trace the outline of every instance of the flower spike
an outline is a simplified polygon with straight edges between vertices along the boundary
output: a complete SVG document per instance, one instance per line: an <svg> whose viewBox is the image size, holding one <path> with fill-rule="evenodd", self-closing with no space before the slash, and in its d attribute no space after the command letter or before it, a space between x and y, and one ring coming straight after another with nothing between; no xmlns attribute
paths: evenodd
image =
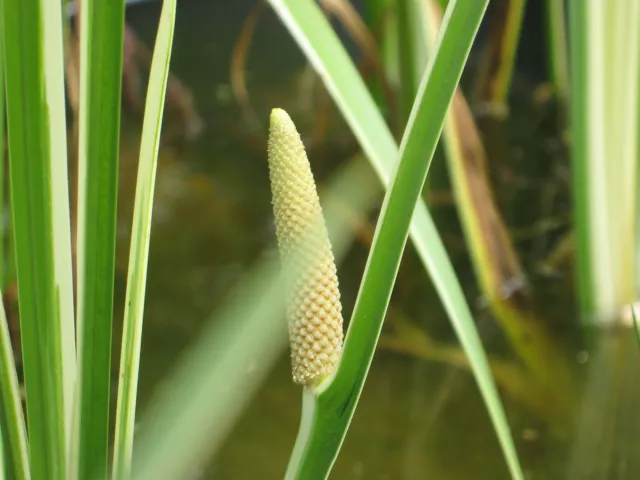
<svg viewBox="0 0 640 480"><path fill-rule="evenodd" d="M287 311L294 383L312 387L335 372L341 353L343 338L343 317L335 263L312 172L300 137L291 119L284 110L274 109L271 114L268 155L277 240L283 268L289 274L287 286Z"/></svg>

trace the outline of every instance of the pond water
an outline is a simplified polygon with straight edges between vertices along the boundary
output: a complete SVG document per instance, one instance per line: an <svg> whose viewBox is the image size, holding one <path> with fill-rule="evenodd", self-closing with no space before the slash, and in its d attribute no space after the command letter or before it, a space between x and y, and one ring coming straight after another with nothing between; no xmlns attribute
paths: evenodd
<svg viewBox="0 0 640 480"><path fill-rule="evenodd" d="M266 158L265 127L270 109L277 106L289 110L304 138L319 185L358 151L356 142L309 71L299 50L271 11L264 9L248 59L247 82L251 103L261 126L248 125L232 94L229 72L233 45L255 1L181 1L178 12L172 70L194 94L195 105L204 122L204 132L195 142L165 140L160 154L150 258L141 375L141 410L147 403L155 387L190 342L197 338L204 322L217 309L266 248L272 248L274 239ZM633 406L638 397L632 381L640 357L626 335L607 333L597 349L585 349L578 330L570 268L561 264L552 276L540 268L544 260L570 229L570 177L567 155L559 136L554 107L536 100L534 79L525 68L516 75L512 116L487 143L497 202L511 231L534 293L536 318L551 330L586 385L561 418L541 415L546 399L529 402L502 395L522 463L529 479L595 479L632 478L631 445L638 445L639 418ZM380 345L353 421L331 477L338 479L508 479L504 460L484 406L469 370L447 361L430 361L402 348ZM203 479L281 479L299 426L301 390L292 384L286 351L203 475ZM457 347L457 340L413 248L408 246L392 301L392 315L404 318L442 344ZM503 363L517 363L491 314L481 301L453 204L445 199L431 207L463 284L488 351ZM128 115L123 128L117 266L116 306L122 305L126 275L129 222L131 217L140 123L136 115ZM339 269L346 313L350 313L369 246L358 240ZM132 6L127 18L143 41L151 45L159 13L157 5ZM445 167L440 152L434 162L434 176ZM319 111L327 115L325 134L318 123ZM532 412L531 404L543 406Z"/></svg>

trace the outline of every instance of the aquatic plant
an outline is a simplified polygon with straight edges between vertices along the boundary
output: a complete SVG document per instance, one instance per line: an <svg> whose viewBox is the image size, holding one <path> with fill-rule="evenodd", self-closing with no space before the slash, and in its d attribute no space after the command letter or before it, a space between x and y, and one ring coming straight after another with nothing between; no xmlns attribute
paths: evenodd
<svg viewBox="0 0 640 480"><path fill-rule="evenodd" d="M118 151L119 145L124 3L84 1L80 17L79 164L77 303L75 308L68 182L63 46L63 2L2 0L0 4L5 64L12 224L15 246L28 430L22 414L6 320L0 330L3 363L1 424L4 448L0 451L11 479L43 478L56 479L107 477L110 382L111 378L111 344ZM154 176L176 3L168 0L163 7L151 71L141 153L139 196L133 222L134 239L127 305L143 305L146 261ZM130 349L125 345L120 387L137 382L138 349ZM122 392L128 434L115 440L116 453L132 442L135 400ZM131 317L139 323L143 308L137 308ZM116 478L128 477L127 471L115 470Z"/></svg>
<svg viewBox="0 0 640 480"><path fill-rule="evenodd" d="M394 173L395 160L398 156L398 149L379 109L369 94L362 78L315 3L306 1L292 2L272 0L272 4L325 84L385 186L397 179ZM217 445L228 426L228 411L237 416L237 409L225 405L225 400L216 401L213 407L203 397L195 399L177 389L165 394L156 411L172 411L174 420L159 421L150 432L171 432L166 441L155 445L152 433L145 434L144 444L150 458L145 465L146 479L172 468L172 472L186 472L188 462L181 459L177 467L175 461L188 454L184 442L192 438L196 429L198 442L208 439ZM430 273L465 347L473 353L479 352L473 340L474 330L466 323L471 317L440 243L426 208L418 201L410 233L421 259ZM325 451L317 445L324 445L322 429L315 424L328 424L335 419L332 413L320 417L320 411L330 412L331 399L327 393L334 388L339 396L337 380L346 361L351 338L359 338L350 326L342 357L336 375L322 383L320 389L305 389L303 401L303 419L296 448L289 469L290 476L295 477L311 465L326 467L333 461L337 446ZM231 332L252 331L242 337L244 347L258 349L253 352L261 359L273 355L273 346L261 347L256 338L268 331L266 324L277 325L277 308L272 305L286 287L267 285L269 276L262 269L255 276L261 311L235 306L225 311L225 320L243 314L250 318L234 329L228 324L223 331L231 338ZM233 373L225 374L220 367L205 373L203 365L216 361L242 360L240 352L216 353L207 352L205 345L218 346L212 328L185 364L201 371L203 377L193 375L182 382L176 374L173 385L188 387L196 378L207 378L206 384L199 392L215 392L216 381L227 383L233 379ZM491 387L483 382L483 359L481 355L472 358L471 363L486 397L491 397ZM237 398L244 402L251 394L251 388L239 385L233 384ZM512 71L515 45L507 45L510 54L503 58L505 71ZM487 403L501 435L500 410L496 403ZM222 418L225 424L214 433L205 431ZM339 429L340 442L349 422L343 419ZM562 70L562 48L558 52L558 72ZM508 435L502 437L504 450L508 450ZM558 73L557 86L559 92L562 85L561 73ZM406 116L403 121L412 120L407 107ZM238 367L233 367L234 374L243 371ZM544 369L540 369L538 377L544 377ZM450 2L449 8L455 8L456 2ZM515 35L508 37L516 44ZM199 456L194 453L189 459L195 459ZM264 370L256 376L263 378ZM354 386L346 380L349 389ZM501 96L508 92L502 88ZM552 360L549 368L555 368ZM185 367L180 374L188 372ZM535 351L544 359L545 355Z"/></svg>
<svg viewBox="0 0 640 480"><path fill-rule="evenodd" d="M468 107L456 87L488 2L449 1L441 29L434 22L426 1L397 0L397 29L383 33L401 45L395 59L382 59L364 24L337 0L321 2L329 13L345 20L376 65L380 107L316 3L310 0L273 0L269 1L324 82L387 192L345 339L336 270L353 233L332 208L322 208L301 139L287 113L276 108L271 114L271 138L268 146L280 263L265 257L185 355L148 411L134 440L143 312L155 175L176 3L166 0L155 48L145 114L127 287L112 478L183 478L201 465L218 446L275 361L286 339L284 318L288 317L294 382L303 386L303 411L299 433L286 474L288 478L326 478L335 462L358 402L378 342L406 241L410 239L440 296L467 357L457 356L450 364L464 365L474 374L513 478L523 477L493 377L511 387L530 383L528 375L506 384L526 369L509 369L487 360L467 303L421 193L449 107L454 104L444 130L456 197L480 287L531 377L542 383L569 385L564 364L536 317L515 315L509 298L500 297L507 280L520 276L521 269L491 196L487 179L470 174L484 156ZM6 61L7 120L10 145L12 208L21 309L28 429L24 418L6 314L0 310L0 472L12 478L107 478L115 229L124 17L123 6L84 0L80 18L78 238L72 238L66 161L73 144L66 144L63 64L64 26L61 5L41 0L0 0ZM635 108L625 107L625 98L637 98L637 55L615 40L616 49L635 61L598 70L602 58L589 56L612 38L613 26L601 26L592 4L572 7L573 92L567 92L562 32L564 9L552 9L554 75L557 92L573 104L579 248L585 310L606 316L634 298L633 275L619 267L632 257L637 196L630 195L636 182ZM525 1L513 1L504 9L506 34L490 40L501 54L495 71L486 71L482 100L506 103ZM336 183L351 194L359 212L371 208L373 192L354 163ZM397 68L401 106L386 120L382 113L390 90L383 75ZM619 4L610 18L629 39L638 37L631 18L625 22ZM609 106L601 102L602 85L622 87ZM626 158L600 179L603 158ZM624 261L612 261L611 246L624 243ZM74 308L73 245L77 240L76 306ZM599 292L595 278L616 278L614 284ZM628 124L602 125L601 112ZM585 41L586 23L604 34ZM604 77L585 78L595 67ZM459 153L466 149L481 157L467 158ZM496 223L484 230L487 217ZM593 186L580 189L584 178Z"/></svg>
<svg viewBox="0 0 640 480"><path fill-rule="evenodd" d="M114 222L122 60L123 8L104 11L105 5L87 0L80 12L79 155L77 327L74 322L72 262L64 123L63 38L62 5L31 1L2 0L4 44L13 46L6 51L12 201L23 340L29 437L19 409L9 409L19 398L11 367L3 378L3 441L10 469L17 478L83 478L106 475L113 283ZM312 180L304 198L299 187L289 192L283 202L312 198L307 224L277 225L286 270L305 272L299 290L294 290L297 303L311 290L329 293L331 323L319 343L303 333L305 312L291 310L295 380L306 385L302 426L289 468L288 477L325 477L332 467L357 404L375 350L403 250L410 232L446 303L461 341L473 360L472 365L514 478L522 478L514 447L470 312L428 213L419 196L450 103L487 3L451 2L435 56L427 67L399 150L343 49L312 1L274 3L282 18L294 26L303 19L320 33L312 44L328 46L319 59L322 63L334 54L332 69L345 69L336 91L348 112L360 99L363 110L352 110L353 127L360 126L360 138L389 188L344 347L340 356L341 326L335 268ZM193 448L198 438L207 437L220 410L211 408L211 389L220 386L219 367L232 374L234 362L222 361L215 370L203 364L213 337L207 336L191 350L183 369L152 411L133 460L133 433L154 178L176 3L167 1L164 7L154 55L143 131L129 268L114 450L113 478L180 478L201 459L203 447ZM291 241L286 229L311 225L311 240L322 239L322 247L309 250L302 264L295 247L293 269L287 260ZM287 117L278 111L274 112L273 132L286 127L293 143L288 147L300 154L303 147ZM280 140L269 145L272 158L290 159ZM11 358L8 335L3 329L3 358ZM250 335L276 352L278 343L269 344L252 329ZM322 310L317 298L304 307ZM258 350L238 349L242 359ZM275 299L283 292L279 289L268 293ZM342 88L353 85L350 99ZM175 396L186 396L187 400L175 403ZM253 323L255 311L245 317ZM312 355L317 362L304 363ZM326 354L315 350L330 347ZM189 388L176 387L185 381ZM44 99L34 93L45 91Z"/></svg>
<svg viewBox="0 0 640 480"><path fill-rule="evenodd" d="M638 193L640 154L639 133L640 57L640 3L615 0L605 3L569 1L569 37L558 40L570 44L570 120L572 135L572 165L576 243L577 280L582 311L589 320L598 323L620 323L622 308L636 299L638 294L638 267L640 260L640 246L638 224L640 206Z"/></svg>
<svg viewBox="0 0 640 480"><path fill-rule="evenodd" d="M336 374L315 392L305 392L301 427L288 472L290 478L307 478L311 475L326 475L334 462L356 406L378 339L413 216L414 240L433 276L447 278L439 287L441 295L455 297L452 318L463 345L473 359L472 367L488 406L511 472L515 478L521 478L521 474L514 448L476 330L471 322L464 299L458 295L458 285L448 263L439 262L435 269L431 263L434 257L446 258L438 237L427 228L429 218L419 199L430 162L441 132L445 116L486 6L484 2L473 4L450 2L437 45L437 52L425 68L399 152L399 160L390 176L389 158L380 153L395 150L394 142L384 143L391 137L379 113L350 60L314 2L275 2L271 4L299 40L318 70L323 71L336 100L343 109L381 176L389 185L345 343L344 352Z"/></svg>

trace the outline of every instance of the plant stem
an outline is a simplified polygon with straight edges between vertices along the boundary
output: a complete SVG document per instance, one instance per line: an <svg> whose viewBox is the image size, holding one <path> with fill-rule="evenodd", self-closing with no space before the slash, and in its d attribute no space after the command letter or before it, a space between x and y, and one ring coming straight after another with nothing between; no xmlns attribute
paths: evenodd
<svg viewBox="0 0 640 480"><path fill-rule="evenodd" d="M414 18L410 16L411 6L408 4L414 0L396 0L397 27L396 32L398 36L397 42L400 79L400 107L399 112L401 115L399 122L400 129L404 129L410 114L417 91L421 71L417 71L418 65L416 65L414 51Z"/></svg>
<svg viewBox="0 0 640 480"><path fill-rule="evenodd" d="M547 0L546 4L549 62L549 69L552 83L554 87L557 97L562 101L567 101L569 93L569 79L568 56L567 50L568 46L568 39L566 22L565 1L551 0Z"/></svg>
<svg viewBox="0 0 640 480"><path fill-rule="evenodd" d="M507 98L511 84L526 4L526 0L504 0L496 5L499 13L492 23L494 26L491 33L489 44L486 49L483 64L484 68L479 75L478 87L479 101L484 102L506 111L507 105Z"/></svg>

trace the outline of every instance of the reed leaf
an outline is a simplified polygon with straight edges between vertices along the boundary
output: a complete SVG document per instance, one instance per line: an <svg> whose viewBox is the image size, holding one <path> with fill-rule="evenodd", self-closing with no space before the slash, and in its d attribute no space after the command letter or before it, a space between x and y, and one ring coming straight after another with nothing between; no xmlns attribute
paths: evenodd
<svg viewBox="0 0 640 480"><path fill-rule="evenodd" d="M67 480L67 458L71 427L71 413L76 372L69 216L62 35L62 3L44 0L2 0L2 18L5 50L8 134L10 155L11 200L19 294L23 355L32 475L36 478Z"/></svg>
<svg viewBox="0 0 640 480"><path fill-rule="evenodd" d="M176 0L164 0L152 60L143 125L135 201L125 304L125 309L116 416L116 430L114 444L113 479L129 479L131 472L131 468L135 419L145 295L153 203L158 154L175 22Z"/></svg>
<svg viewBox="0 0 640 480"><path fill-rule="evenodd" d="M398 154L398 149L381 115L366 88L361 77L335 34L314 2L306 0L269 0L272 5L326 85L384 185L388 185L392 176L392 169ZM473 371L514 477L519 478L519 467L509 430L475 325L452 266L424 203L420 200L416 205L410 229L411 239L431 277L450 318L463 347L469 356ZM468 4L450 1L450 9L469 9L473 11L486 5ZM470 32L460 32L463 39ZM371 327L375 333L379 325Z"/></svg>
<svg viewBox="0 0 640 480"><path fill-rule="evenodd" d="M6 476L5 469L5 464L4 455L5 457L3 438L2 426L0 424L0 480L5 480Z"/></svg>
<svg viewBox="0 0 640 480"><path fill-rule="evenodd" d="M638 106L640 91L640 3L615 0L605 4L600 2L569 2L571 68L571 112L574 212L576 229L578 278L582 311L588 319L604 322L618 321L623 306L636 300L636 272L633 267L637 253L637 198L639 150L637 135L640 123Z"/></svg>
<svg viewBox="0 0 640 480"><path fill-rule="evenodd" d="M109 2L82 0L79 18L80 43L79 136L78 161L77 286L78 392L74 458L77 478L105 478L107 471L111 369L111 351L116 225L117 192L124 19L124 0Z"/></svg>
<svg viewBox="0 0 640 480"><path fill-rule="evenodd" d="M4 48L2 36L0 34L0 133L0 217L3 221L0 222L0 289L4 290L6 280L5 249L5 235L6 233L4 217L5 213L5 169L6 165L5 150L5 86L4 59Z"/></svg>

